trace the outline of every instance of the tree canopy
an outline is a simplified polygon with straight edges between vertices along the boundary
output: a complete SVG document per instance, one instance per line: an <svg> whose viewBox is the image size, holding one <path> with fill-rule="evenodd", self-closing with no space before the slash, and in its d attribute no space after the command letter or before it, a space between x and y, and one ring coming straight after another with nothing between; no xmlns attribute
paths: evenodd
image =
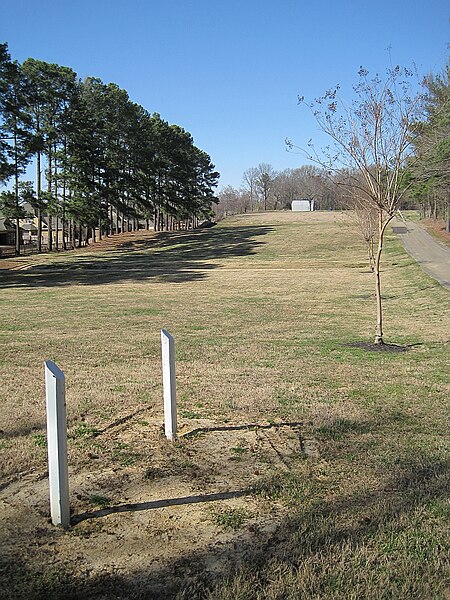
<svg viewBox="0 0 450 600"><path fill-rule="evenodd" d="M48 244L51 251L53 241L58 245L58 235L51 235L54 227L62 229L64 244L70 239L81 241L82 232L103 235L137 228L141 220L152 221L156 229L175 227L180 221L193 223L209 217L219 176L207 153L195 146L191 134L178 125L169 124L157 113L152 114L129 98L128 93L113 83L105 84L99 78L89 77L81 81L72 69L30 58L22 64L12 61L6 44L0 44L0 182L4 184L15 178L14 192L6 191L2 193L2 207L15 217L22 216L19 180L23 177L27 166L32 160L36 165L35 192L25 194L39 218L39 247L44 214L48 225Z"/></svg>
<svg viewBox="0 0 450 600"><path fill-rule="evenodd" d="M412 194L421 205L423 215L438 218L447 218L447 231L450 231L450 87L449 82L450 64L443 73L435 76L431 75L425 79L426 92L425 105L425 119L414 125L418 134L414 141L414 157L409 166L409 173L412 179Z"/></svg>

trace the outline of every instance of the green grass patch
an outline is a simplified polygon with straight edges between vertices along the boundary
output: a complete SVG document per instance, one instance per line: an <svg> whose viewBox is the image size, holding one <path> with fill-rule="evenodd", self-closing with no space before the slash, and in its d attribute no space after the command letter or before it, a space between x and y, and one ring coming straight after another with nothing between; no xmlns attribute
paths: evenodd
<svg viewBox="0 0 450 600"><path fill-rule="evenodd" d="M111 500L109 497L101 495L102 494L92 494L88 499L89 503L93 506L104 508L110 505L111 505Z"/></svg>
<svg viewBox="0 0 450 600"><path fill-rule="evenodd" d="M220 527L227 530L232 530L236 531L242 529L246 522L250 517L250 513L244 509L240 508L225 508L217 512L213 512L211 517L213 522Z"/></svg>
<svg viewBox="0 0 450 600"><path fill-rule="evenodd" d="M47 447L47 439L45 434L34 434L33 436L33 440L34 444L38 447L45 448Z"/></svg>

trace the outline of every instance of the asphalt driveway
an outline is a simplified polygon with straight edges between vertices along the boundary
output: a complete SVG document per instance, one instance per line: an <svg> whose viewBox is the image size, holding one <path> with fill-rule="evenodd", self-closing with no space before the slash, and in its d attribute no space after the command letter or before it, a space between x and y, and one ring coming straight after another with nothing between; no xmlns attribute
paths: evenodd
<svg viewBox="0 0 450 600"><path fill-rule="evenodd" d="M410 221L404 222L397 220L393 224L393 230L399 237L408 253L416 260L425 272L440 283L441 285L450 290L450 250L442 244L435 240L418 224Z"/></svg>

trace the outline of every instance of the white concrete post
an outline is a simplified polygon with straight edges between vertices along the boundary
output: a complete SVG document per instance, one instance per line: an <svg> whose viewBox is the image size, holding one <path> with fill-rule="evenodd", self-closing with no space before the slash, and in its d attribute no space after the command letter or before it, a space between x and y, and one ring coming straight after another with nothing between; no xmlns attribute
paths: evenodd
<svg viewBox="0 0 450 600"><path fill-rule="evenodd" d="M177 430L176 391L175 364L174 338L165 330L161 330L162 361L163 379L164 411L165 433L166 437L170 440L174 440L176 436Z"/></svg>
<svg viewBox="0 0 450 600"><path fill-rule="evenodd" d="M67 427L65 393L65 378L63 372L51 361L45 361L46 402L47 416L47 439L49 470L50 502L52 524L67 528L70 524L69 485L68 480L67 441Z"/></svg>

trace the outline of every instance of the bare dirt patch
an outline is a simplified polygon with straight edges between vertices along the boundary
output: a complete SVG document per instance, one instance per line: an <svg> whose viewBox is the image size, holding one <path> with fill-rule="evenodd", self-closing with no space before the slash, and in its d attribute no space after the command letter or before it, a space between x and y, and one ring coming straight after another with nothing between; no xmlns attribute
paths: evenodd
<svg viewBox="0 0 450 600"><path fill-rule="evenodd" d="M45 567L63 572L70 578L82 577L92 581L118 577L153 597L169 598L180 577L186 583L189 577L210 571L212 576L222 573L232 564L236 566L275 529L285 510L281 504L262 502L252 491L256 483L276 472L288 471L305 456L301 424L278 423L246 424L225 426L206 420L185 424L176 443L169 443L163 438L160 423L144 412L136 419L97 435L96 439L103 443L120 441L120 447L125 453L128 440L134 440L134 452L147 456L148 467L142 468L144 461L137 467L111 467L94 455L87 470L70 469L72 524L68 531L62 532L48 522L48 485L46 474L29 474L12 483L0 492L0 526L3 536L1 555L3 561L18 555L28 565L35 565L39 556ZM188 548L189 555L202 554L205 559L197 561L186 558Z"/></svg>

